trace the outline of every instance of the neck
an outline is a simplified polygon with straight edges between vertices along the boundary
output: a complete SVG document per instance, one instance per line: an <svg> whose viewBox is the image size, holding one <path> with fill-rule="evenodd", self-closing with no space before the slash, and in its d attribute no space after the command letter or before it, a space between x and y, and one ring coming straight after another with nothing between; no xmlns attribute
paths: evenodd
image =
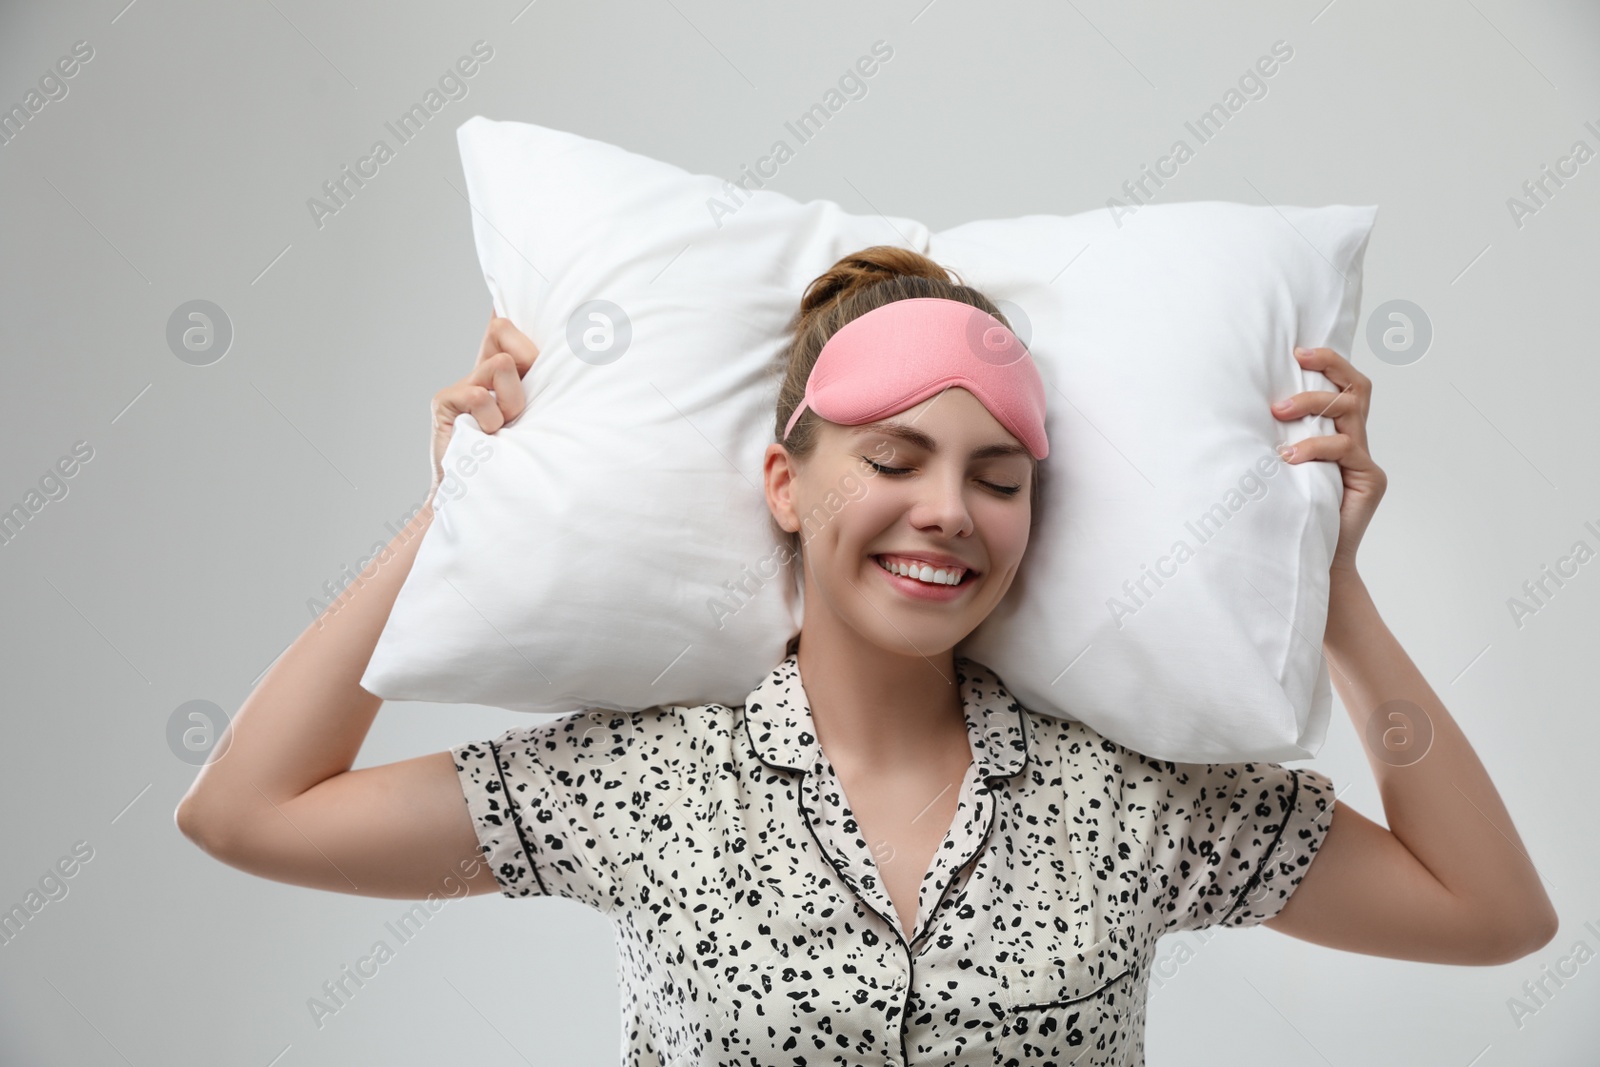
<svg viewBox="0 0 1600 1067"><path fill-rule="evenodd" d="M797 655L801 679L821 747L837 771L870 773L893 772L932 764L947 765L953 748L970 757L966 723L952 648L931 656L900 656L862 642L857 635L804 630Z"/></svg>

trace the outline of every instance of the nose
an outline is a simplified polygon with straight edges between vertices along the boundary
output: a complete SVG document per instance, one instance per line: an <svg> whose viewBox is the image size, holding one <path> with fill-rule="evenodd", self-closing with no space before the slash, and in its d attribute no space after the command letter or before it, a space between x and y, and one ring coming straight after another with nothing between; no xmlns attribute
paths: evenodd
<svg viewBox="0 0 1600 1067"><path fill-rule="evenodd" d="M964 472L941 467L929 469L928 476L922 479L917 490L917 498L910 512L909 521L916 529L936 532L942 537L964 536L972 532L973 522L964 491Z"/></svg>

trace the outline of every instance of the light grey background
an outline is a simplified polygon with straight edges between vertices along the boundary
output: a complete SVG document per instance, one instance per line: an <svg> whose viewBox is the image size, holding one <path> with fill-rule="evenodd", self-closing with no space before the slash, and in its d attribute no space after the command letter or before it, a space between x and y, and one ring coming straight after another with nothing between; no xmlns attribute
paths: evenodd
<svg viewBox="0 0 1600 1067"><path fill-rule="evenodd" d="M0 910L18 903L78 840L95 854L0 955L0 1060L7 1064L603 1064L617 1061L619 1006L611 932L602 918L569 901L454 900L319 1029L306 1002L382 938L408 905L272 884L216 863L177 833L171 813L196 772L168 750L168 717L186 700L211 700L231 713L312 616L305 604L425 494L430 396L470 368L490 307L475 255L453 129L474 113L568 129L700 172L736 177L881 37L895 56L769 186L789 195L950 226L974 218L1099 208L1182 137L1197 151L1155 199L1381 206L1368 252L1362 328L1350 358L1375 381L1370 442L1391 481L1360 558L1383 616L1467 732L1502 793L1563 917L1554 942L1503 968L1452 968L1340 953L1259 928L1163 942L1147 1034L1150 1064L1591 1065L1600 1036L1600 963L1575 963L1574 947L1600 948L1600 869L1592 817L1598 564L1591 561L1519 627L1508 603L1578 541L1600 546L1600 506L1592 460L1600 161L1588 161L1519 225L1507 203L1580 142L1600 150L1599 13L1583 2L1311 0L1294 4L938 3L523 2L446 5L269 1L235 5L113 1L5 7L0 25L0 106L10 108L80 39L95 55L0 153L0 316L6 404L0 509L10 509L81 439L94 456L0 554L5 714ZM375 140L480 38L494 57L337 215L316 226L306 201ZM398 704L383 709L357 765L388 762L495 735L526 718L481 707ZM1435 332L1425 357L1402 367L1379 362L1365 339L1366 314L1393 298L1418 304ZM169 315L195 298L219 304L236 332L226 357L204 368L178 360L165 341ZM1340 708L1317 759L1348 803L1382 822L1382 803L1348 719ZM1281 39L1294 55L1206 145L1185 130ZM1512 997L1538 1010L1517 1022Z"/></svg>

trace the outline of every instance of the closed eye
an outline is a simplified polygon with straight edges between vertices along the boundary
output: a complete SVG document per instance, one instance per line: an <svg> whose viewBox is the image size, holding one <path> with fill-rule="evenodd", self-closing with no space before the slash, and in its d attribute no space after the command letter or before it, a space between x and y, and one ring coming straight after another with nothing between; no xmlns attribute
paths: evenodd
<svg viewBox="0 0 1600 1067"><path fill-rule="evenodd" d="M894 476L910 473L911 468L896 468L884 466L862 456L864 462L878 473ZM1012 496L1020 491L1021 486L1003 486L984 481L979 482L985 486L1005 496Z"/></svg>

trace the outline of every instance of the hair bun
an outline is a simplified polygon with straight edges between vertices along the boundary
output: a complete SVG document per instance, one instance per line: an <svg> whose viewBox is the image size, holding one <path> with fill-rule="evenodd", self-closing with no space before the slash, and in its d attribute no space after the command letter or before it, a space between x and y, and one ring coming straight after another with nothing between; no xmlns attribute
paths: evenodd
<svg viewBox="0 0 1600 1067"><path fill-rule="evenodd" d="M791 325L791 330L796 329L808 316L843 299L852 293L896 276L917 277L947 283L953 275L957 284L963 284L959 276L926 256L913 250L889 245L869 246L844 257L808 284Z"/></svg>

